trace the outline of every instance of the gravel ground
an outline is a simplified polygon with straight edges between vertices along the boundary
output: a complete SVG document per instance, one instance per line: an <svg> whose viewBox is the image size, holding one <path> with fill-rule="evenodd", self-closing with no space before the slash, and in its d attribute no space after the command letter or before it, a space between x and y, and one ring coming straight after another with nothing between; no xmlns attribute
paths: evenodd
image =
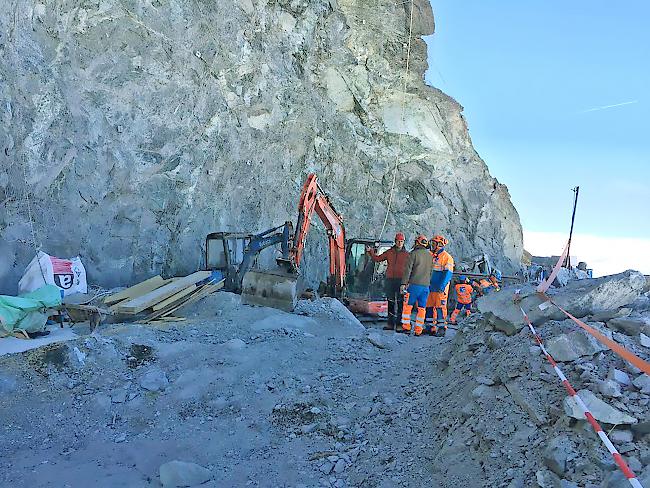
<svg viewBox="0 0 650 488"><path fill-rule="evenodd" d="M72 342L49 346L18 355L0 358L0 390L3 400L0 452L0 484L6 486L44 487L49 486L160 486L159 466L171 460L191 461L209 469L213 478L203 486L423 486L430 478L429 461L422 456L433 428L425 402L425 386L434 357L449 338L414 338L372 329L373 345L358 324L320 316L306 317L258 307L238 306L237 297L219 293L190 312L188 321L158 326L115 324Z"/></svg>
<svg viewBox="0 0 650 488"><path fill-rule="evenodd" d="M563 389L525 329L508 337L477 313L443 338L411 337L381 330L381 324L360 324L323 305L305 308L309 315L290 314L269 308L242 306L235 294L217 293L185 311L186 321L157 325L112 324L74 340L0 358L0 485L16 487L137 487L176 486L173 480L184 476L202 486L319 487L421 487L626 487L610 457L585 421L570 417ZM570 323L550 321L539 327L540 335L567 358L561 367L576 389L586 388L613 407L621 418L635 417L635 424L603 425L642 481L649 477L650 400L643 377L612 353L586 341L578 351L568 350L565 335L574 333ZM647 359L647 351L636 336L613 332L614 338ZM609 321L619 328L645 324L646 309L626 321Z"/></svg>

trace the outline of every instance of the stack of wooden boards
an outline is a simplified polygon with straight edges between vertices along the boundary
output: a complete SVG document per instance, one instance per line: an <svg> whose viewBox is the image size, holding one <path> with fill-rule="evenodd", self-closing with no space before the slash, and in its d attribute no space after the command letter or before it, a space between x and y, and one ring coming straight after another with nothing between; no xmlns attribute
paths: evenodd
<svg viewBox="0 0 650 488"><path fill-rule="evenodd" d="M164 279L160 276L156 276L110 296L106 297L104 301L112 312L119 315L137 315L146 311L147 315L137 322L142 323L151 322L155 320L179 320L179 318L169 316L181 307L194 303L208 295L222 288L224 284L224 280L217 281L210 271L199 271L187 276Z"/></svg>

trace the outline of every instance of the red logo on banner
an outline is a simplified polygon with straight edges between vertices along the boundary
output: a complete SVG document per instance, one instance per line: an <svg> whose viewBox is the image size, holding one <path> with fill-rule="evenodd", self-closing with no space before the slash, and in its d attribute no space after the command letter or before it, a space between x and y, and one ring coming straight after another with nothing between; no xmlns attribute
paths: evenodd
<svg viewBox="0 0 650 488"><path fill-rule="evenodd" d="M53 274L73 274L72 269L72 262L69 260L61 259L54 257L50 257L53 269Z"/></svg>

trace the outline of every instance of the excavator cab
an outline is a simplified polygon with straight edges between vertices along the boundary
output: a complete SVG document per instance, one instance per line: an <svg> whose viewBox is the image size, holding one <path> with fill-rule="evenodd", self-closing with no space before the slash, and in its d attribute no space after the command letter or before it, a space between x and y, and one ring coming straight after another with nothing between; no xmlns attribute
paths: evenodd
<svg viewBox="0 0 650 488"><path fill-rule="evenodd" d="M226 279L225 290L241 294L243 302L249 304L273 306L285 310L292 310L297 300L297 276L287 264L289 256L289 245L293 235L293 224L289 220L282 225L272 228L257 234L230 232L215 232L207 235L205 246L205 256L206 270L220 270ZM260 253L276 246L280 247L281 257L277 258L278 269L269 271L255 268Z"/></svg>
<svg viewBox="0 0 650 488"><path fill-rule="evenodd" d="M387 266L386 262L375 263L366 251L367 247L373 248L377 254L381 254L392 246L393 242L357 238L346 241L346 289L345 300L350 310L356 313L380 316L387 316L387 301L384 291L384 283Z"/></svg>
<svg viewBox="0 0 650 488"><path fill-rule="evenodd" d="M236 278L238 270L244 259L245 252L254 236L251 234L232 232L215 232L207 235L205 243L205 269L211 271L217 270L222 272L225 279L224 290L238 292L238 285Z"/></svg>

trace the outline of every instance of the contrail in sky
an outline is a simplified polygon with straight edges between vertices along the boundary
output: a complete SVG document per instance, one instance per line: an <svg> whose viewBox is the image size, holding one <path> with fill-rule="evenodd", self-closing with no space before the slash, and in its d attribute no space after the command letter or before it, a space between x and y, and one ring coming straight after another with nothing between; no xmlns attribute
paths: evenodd
<svg viewBox="0 0 650 488"><path fill-rule="evenodd" d="M603 110L622 106L634 104L638 103L638 100L632 100L634 101L629 101L615 104L596 107L581 111L581 112L578 113L585 113Z"/></svg>

